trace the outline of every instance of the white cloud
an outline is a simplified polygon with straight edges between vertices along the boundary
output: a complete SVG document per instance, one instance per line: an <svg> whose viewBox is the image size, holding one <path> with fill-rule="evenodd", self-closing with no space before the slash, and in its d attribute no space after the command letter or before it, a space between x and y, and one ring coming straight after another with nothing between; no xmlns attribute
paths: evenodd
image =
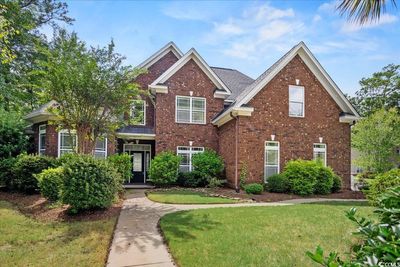
<svg viewBox="0 0 400 267"><path fill-rule="evenodd" d="M162 10L161 10L163 14L169 17L180 20L192 20L205 21L209 20L212 15L210 11L212 9L209 9L197 6L183 5L182 2L173 2L163 7Z"/></svg>
<svg viewBox="0 0 400 267"><path fill-rule="evenodd" d="M320 12L324 12L329 13L334 12L340 3L338 0L334 0L332 1L323 3L323 4L318 7L318 11Z"/></svg>
<svg viewBox="0 0 400 267"><path fill-rule="evenodd" d="M312 21L315 23L320 21L322 18L320 15L316 15L314 16Z"/></svg>
<svg viewBox="0 0 400 267"><path fill-rule="evenodd" d="M238 25L231 21L232 22L220 23L216 23L214 24L215 26L214 30L219 33L225 34L230 35L228 34L236 35L241 34L243 33L243 29Z"/></svg>
<svg viewBox="0 0 400 267"><path fill-rule="evenodd" d="M341 30L341 31L346 33L350 33L362 30L362 29L366 29L375 28L385 24L389 24L394 23L398 21L398 17L393 15L388 14L384 14L380 17L379 21L370 22L362 25L352 22L346 22L342 25Z"/></svg>

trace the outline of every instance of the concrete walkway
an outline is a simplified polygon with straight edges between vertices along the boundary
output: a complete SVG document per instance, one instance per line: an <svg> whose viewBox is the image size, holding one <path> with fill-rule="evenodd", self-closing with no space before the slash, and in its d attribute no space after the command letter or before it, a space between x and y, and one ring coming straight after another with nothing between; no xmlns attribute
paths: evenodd
<svg viewBox="0 0 400 267"><path fill-rule="evenodd" d="M137 266L166 267L175 266L161 235L158 229L158 222L160 218L166 214L182 210L227 207L264 206L280 206L323 201L343 201L343 199L297 199L278 202L262 203L215 204L199 205L182 205L157 203L150 200L144 194L145 190L135 190L128 196L123 205L114 234L107 263L107 267L132 267Z"/></svg>

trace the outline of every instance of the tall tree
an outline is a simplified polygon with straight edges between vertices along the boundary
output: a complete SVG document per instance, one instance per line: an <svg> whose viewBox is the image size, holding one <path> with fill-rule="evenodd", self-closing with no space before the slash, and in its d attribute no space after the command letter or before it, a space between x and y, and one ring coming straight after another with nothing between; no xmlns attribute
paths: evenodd
<svg viewBox="0 0 400 267"><path fill-rule="evenodd" d="M122 65L124 57L114 52L114 45L113 41L105 48L87 48L86 44L78 39L76 33L69 34L64 30L59 30L49 45L49 49L45 51L46 59L38 62L42 70L35 74L39 74L40 85L44 90L43 97L48 100L52 99L58 103L58 107L49 110L59 118L55 122L61 128L76 130L78 145L78 153L91 154L96 141L99 136L112 134L123 123L120 118L128 111L132 102L140 92L138 85L132 82L141 72L130 67Z"/></svg>
<svg viewBox="0 0 400 267"><path fill-rule="evenodd" d="M386 9L389 1L396 8L396 0L343 0L337 7L341 14L347 16L349 20L352 20L360 24L364 24L370 22L374 22L379 20L381 15L386 12Z"/></svg>
<svg viewBox="0 0 400 267"><path fill-rule="evenodd" d="M362 116L367 116L382 108L387 110L391 108L396 108L400 111L400 65L389 64L380 71L372 74L372 77L360 79L361 89L356 92L356 96L350 100L353 102Z"/></svg>

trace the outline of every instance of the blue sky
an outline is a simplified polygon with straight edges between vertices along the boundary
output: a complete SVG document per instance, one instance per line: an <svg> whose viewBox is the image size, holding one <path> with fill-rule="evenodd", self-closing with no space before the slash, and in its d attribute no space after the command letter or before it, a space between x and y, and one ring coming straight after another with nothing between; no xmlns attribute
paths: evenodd
<svg viewBox="0 0 400 267"><path fill-rule="evenodd" d="M352 95L359 88L358 81L363 77L368 76L390 63L400 64L400 10L389 9L379 22L360 27L348 22L335 11L336 1L199 1L195 2L185 1L170 2L166 1L68 1L70 16L77 20L68 28L77 32L81 39L94 46L105 46L113 37L117 51L127 57L126 64L137 65L169 41L174 41L184 53L193 46L211 66L215 66L235 68L255 79L288 50L300 41L304 41L343 91Z"/></svg>

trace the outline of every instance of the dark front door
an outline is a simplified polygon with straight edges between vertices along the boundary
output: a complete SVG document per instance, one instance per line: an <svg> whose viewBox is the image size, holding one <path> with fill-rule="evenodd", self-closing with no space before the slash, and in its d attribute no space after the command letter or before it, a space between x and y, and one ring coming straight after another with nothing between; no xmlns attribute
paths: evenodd
<svg viewBox="0 0 400 267"><path fill-rule="evenodd" d="M133 166L132 170L133 176L133 181L130 182L137 183L144 183L145 181L145 152L141 151L132 151L131 153Z"/></svg>

